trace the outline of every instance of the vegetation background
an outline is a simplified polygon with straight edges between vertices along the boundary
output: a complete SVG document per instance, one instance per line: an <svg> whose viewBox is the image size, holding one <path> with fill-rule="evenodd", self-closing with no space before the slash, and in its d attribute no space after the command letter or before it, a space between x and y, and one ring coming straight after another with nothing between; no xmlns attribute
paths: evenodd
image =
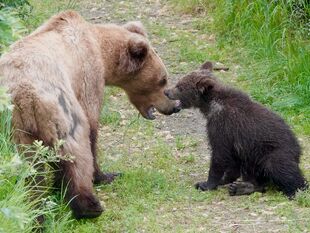
<svg viewBox="0 0 310 233"><path fill-rule="evenodd" d="M210 232L230 231L239 232L310 232L309 218L310 196L309 192L300 193L295 201L289 202L280 194L271 190L264 196L257 194L233 200L229 199L225 191L221 189L212 193L200 193L192 189L192 184L198 177L192 177L193 172L203 173L202 169L207 170L208 161L201 160L197 153L202 142L190 136L162 134L155 123L151 123L137 117L134 110L120 114L121 110L114 107L114 102L127 109L126 97L116 88L107 89L101 121L104 133L110 137L124 138L122 142L101 137L107 148L100 148L107 169L126 171L126 176L109 186L97 186L98 195L106 202L107 210L103 216L96 220L73 220L67 207L63 200L63 192L49 192L40 199L30 201L31 191L27 184L27 179L38 172L34 168L34 164L25 160L23 154L18 153L15 145L11 143L11 133L10 114L12 107L4 89L0 87L0 157L0 232L31 232L38 227L35 222L36 217L43 214L47 217L44 226L46 232ZM154 35L153 42L156 47L156 40L164 41L169 39L169 45L164 49L168 52L167 61L172 73L187 72L207 59L218 61L230 67L230 74L219 74L224 77L230 76L228 82L249 92L253 98L269 107L284 117L298 135L304 148L302 164L306 177L310 180L310 158L308 145L310 132L310 0L243 0L239 1L221 0L162 0L160 7L167 9L170 15L166 20L175 25L168 28L165 21L153 23L148 21L148 15L141 17L150 32ZM143 9L151 6L157 1L81 1L70 0L64 1L42 0L0 0L0 53L4 53L12 43L33 30L51 15L65 9L74 9L95 12L103 6L121 10L113 12L112 19L133 20L136 16L136 4L140 4ZM34 147L29 147L42 162L57 159L55 150L46 148L38 142ZM183 15L190 17L190 25L185 29L179 30L177 19ZM108 147L109 143L120 148L117 152ZM32 208L38 204L42 205L40 209ZM147 141L153 145L146 147ZM240 213L231 213L230 209Z"/></svg>

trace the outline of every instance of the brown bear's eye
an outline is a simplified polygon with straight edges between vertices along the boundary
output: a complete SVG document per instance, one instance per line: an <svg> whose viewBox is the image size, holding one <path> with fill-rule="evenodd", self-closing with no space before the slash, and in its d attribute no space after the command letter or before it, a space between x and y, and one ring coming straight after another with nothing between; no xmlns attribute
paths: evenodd
<svg viewBox="0 0 310 233"><path fill-rule="evenodd" d="M165 86L167 84L167 80L168 79L164 78L160 80L159 85L161 86Z"/></svg>

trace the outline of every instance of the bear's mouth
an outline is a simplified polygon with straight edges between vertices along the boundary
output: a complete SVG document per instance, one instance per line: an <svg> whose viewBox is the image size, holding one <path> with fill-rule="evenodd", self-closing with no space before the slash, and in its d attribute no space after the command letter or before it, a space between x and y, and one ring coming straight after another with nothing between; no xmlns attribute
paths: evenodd
<svg viewBox="0 0 310 233"><path fill-rule="evenodd" d="M153 105L148 108L147 109L145 112L141 113L144 118L149 120L153 120L157 118L156 117L154 114L158 112L165 115L170 115L179 112L182 108L182 104L180 100L176 100L174 106L168 110L163 110L155 108Z"/></svg>

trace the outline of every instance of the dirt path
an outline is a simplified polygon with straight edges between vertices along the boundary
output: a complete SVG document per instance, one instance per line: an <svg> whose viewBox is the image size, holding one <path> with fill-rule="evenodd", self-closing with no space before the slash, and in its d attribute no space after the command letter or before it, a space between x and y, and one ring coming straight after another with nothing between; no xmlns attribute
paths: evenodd
<svg viewBox="0 0 310 233"><path fill-rule="evenodd" d="M256 194L246 197L238 197L232 198L227 195L227 191L223 188L210 193L200 193L193 189L193 183L207 177L209 152L205 137L205 121L197 111L184 111L179 114L168 117L158 115L156 120L151 122L138 117L138 113L129 103L123 91L114 88L110 88L106 90L105 101L102 117L99 145L104 170L117 170L126 173L125 177L109 186L97 187L98 195L105 203L106 211L102 217L96 220L75 226L73 232L80 232L85 229L95 232L298 232L310 232L310 225L304 220L309 218L310 212L307 208L300 208L296 202L290 202L277 192L270 192L266 195ZM193 44L197 40L212 44L212 35L207 37L192 29L195 19L187 15L179 15L172 11L164 1L154 0L144 0L120 1L106 0L95 3L88 3L84 0L81 6L81 11L84 17L93 23L124 23L131 20L141 20L147 28L151 41L164 61L170 73L170 84L175 83L180 76L200 65L183 62L179 60L180 43L173 43L184 39L193 40Z"/></svg>
<svg viewBox="0 0 310 233"><path fill-rule="evenodd" d="M169 81L171 85L177 81L179 77L185 74L185 72L181 73L178 70L178 65L176 59L176 51L173 51L167 44L171 38L159 38L152 34L152 26L155 25L163 25L167 28L171 27L178 28L181 30L190 30L190 22L191 18L187 16L180 20L179 16L172 15L165 5L160 3L160 1L120 1L119 3L115 3L115 1L106 1L100 6L96 5L92 6L88 6L89 8L83 12L85 16L92 21L97 23L108 22L118 23L119 24L127 22L129 20L141 20L146 26L150 33L151 39L158 52L163 59L167 67L171 74ZM168 117L162 117L155 123L159 129L165 129L170 130L175 134L188 134L196 136L200 138L205 135L205 122L198 111L187 111L181 114L175 115Z"/></svg>

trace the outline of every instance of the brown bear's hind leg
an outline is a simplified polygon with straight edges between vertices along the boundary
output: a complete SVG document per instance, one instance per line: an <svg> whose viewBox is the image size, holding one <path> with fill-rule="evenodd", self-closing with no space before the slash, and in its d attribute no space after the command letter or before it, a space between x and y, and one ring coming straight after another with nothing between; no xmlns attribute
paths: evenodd
<svg viewBox="0 0 310 233"><path fill-rule="evenodd" d="M82 116L80 125L77 128L74 134L66 139L63 148L62 155L73 155L73 160L62 160L59 165L64 187L67 189L66 198L72 210L74 217L78 219L83 218L91 218L98 217L103 211L99 201L93 192L93 186L94 164L89 137L89 131L84 123Z"/></svg>
<svg viewBox="0 0 310 233"><path fill-rule="evenodd" d="M66 189L66 198L72 210L73 214L76 219L87 218L94 218L100 216L103 210L98 199L93 193L92 188L92 178L91 174L86 174L88 173L76 169L78 169L75 164L69 161L61 161L60 168L62 172L63 178L64 189Z"/></svg>

